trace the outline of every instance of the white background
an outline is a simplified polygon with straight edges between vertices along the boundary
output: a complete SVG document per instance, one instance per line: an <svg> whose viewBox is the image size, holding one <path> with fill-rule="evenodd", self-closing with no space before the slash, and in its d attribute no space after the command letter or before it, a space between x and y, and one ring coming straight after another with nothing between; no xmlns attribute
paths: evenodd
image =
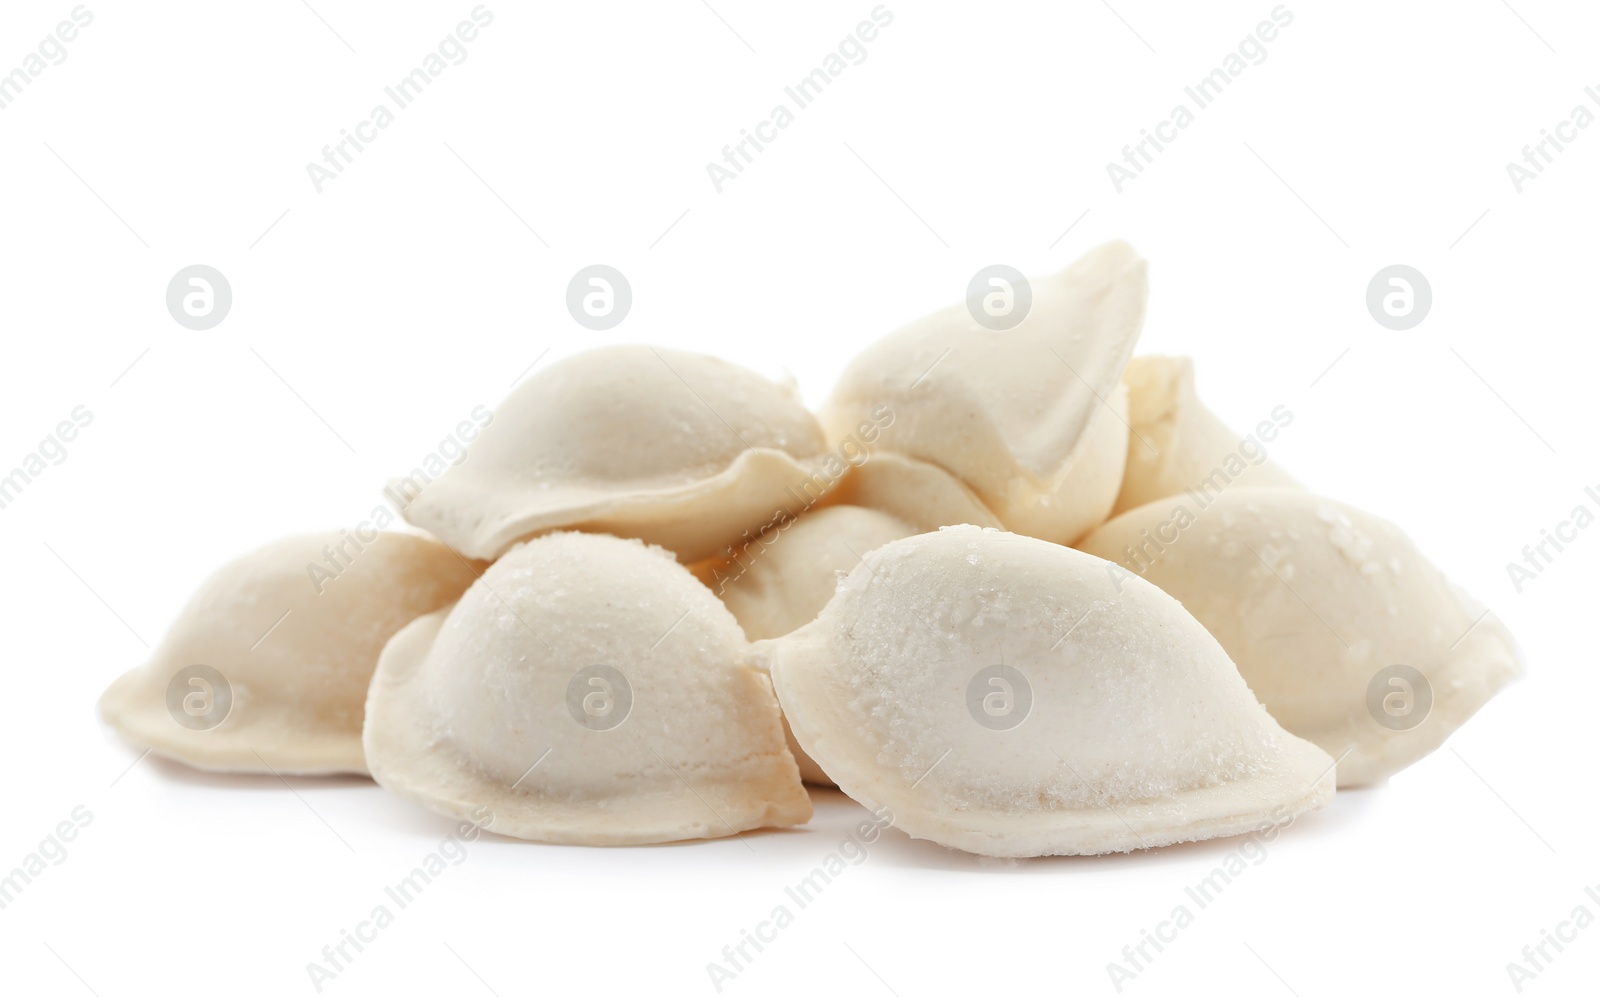
<svg viewBox="0 0 1600 997"><path fill-rule="evenodd" d="M1593 792L1597 528L1517 594L1505 568L1600 485L1594 431L1597 126L1589 128L1518 194L1505 168L1600 85L1600 17L1590 5L1537 0L1418 4L1289 2L1294 24L1119 195L1107 168L1273 9L1270 0L1190 4L1126 0L924 6L891 1L894 23L738 178L717 194L705 169L871 13L871 0L775 6L740 0L524 5L495 0L493 24L320 195L305 172L473 7L472 2L91 3L94 23L0 115L0 331L0 468L13 468L78 404L95 421L0 517L0 605L6 630L0 871L19 861L80 804L94 821L0 916L6 993L312 994L305 967L431 850L451 824L357 779L225 778L139 757L98 723L93 701L114 675L141 662L197 582L223 561L287 532L352 526L368 516L387 477L409 469L478 404L494 404L530 365L606 342L644 341L718 353L777 377L790 371L818 404L846 359L872 337L961 295L974 271L997 262L1042 274L1107 238L1126 237L1151 261L1151 308L1141 350L1193 354L1207 400L1241 428L1285 403L1297 414L1273 453L1311 487L1396 520L1519 635L1531 670L1428 760L1296 824L1124 992L1139 994L1515 993L1504 968L1600 886ZM684 846L598 850L483 839L324 991L330 993L715 993L705 970L833 848L862 810L826 793L810 826ZM888 832L723 993L1115 993L1106 970L1238 844L1221 840L1134 856L987 864ZM582 330L564 309L568 278L596 261L619 267L633 284L633 312L609 333ZM193 262L220 268L235 292L231 315L207 333L180 328L163 306L168 279ZM1391 332L1365 311L1366 282L1391 262L1417 266L1433 285L1433 311L1415 330ZM0 73L18 66L74 4L27 2L0 7ZM1600 974L1600 925L1587 929L1525 993L1578 994Z"/></svg>

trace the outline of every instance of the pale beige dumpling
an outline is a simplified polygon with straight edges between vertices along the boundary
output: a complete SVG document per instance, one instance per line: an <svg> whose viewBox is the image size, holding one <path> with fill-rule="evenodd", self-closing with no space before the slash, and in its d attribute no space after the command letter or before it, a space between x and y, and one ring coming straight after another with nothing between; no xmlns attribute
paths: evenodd
<svg viewBox="0 0 1600 997"><path fill-rule="evenodd" d="M721 562L703 578L722 599L751 641L781 636L814 619L833 594L841 575L853 569L865 554L885 544L920 532L909 524L880 511L854 506L834 506L813 511L766 533L736 560Z"/></svg>
<svg viewBox="0 0 1600 997"><path fill-rule="evenodd" d="M863 554L890 541L945 526L968 524L997 527L1001 524L965 485L937 466L890 451L877 451L867 459L854 462L822 506L770 528L736 547L730 555L694 564L693 572L724 600L752 641L783 635L814 619L833 593L840 576L854 568ZM785 721L784 736L806 782L830 787L834 783L799 746Z"/></svg>
<svg viewBox="0 0 1600 997"><path fill-rule="evenodd" d="M881 511L843 504L813 511L765 533L754 543L745 546L737 557L697 567L696 574L722 599L751 641L784 635L814 619L831 598L841 577L855 567L866 553L885 544L919 532L916 528ZM785 736L805 782L832 786L833 781L799 748L785 722Z"/></svg>
<svg viewBox="0 0 1600 997"><path fill-rule="evenodd" d="M405 518L470 556L492 560L520 540L555 529L573 528L639 538L669 548L688 562L715 555L744 536L814 504L838 482L828 467L844 463L827 454L821 429L792 389L714 357L643 345L623 345L593 350L558 361L525 380L502 402L461 463L430 483L407 478L390 484L391 492L406 499Z"/></svg>
<svg viewBox="0 0 1600 997"><path fill-rule="evenodd" d="M1129 391L1128 419L1131 427L1125 471L1113 515L1157 500L1190 492L1210 494L1232 487L1298 487L1298 483L1269 457L1269 448L1279 433L1293 421L1293 413L1283 405L1277 406L1244 435L1231 429L1198 399L1193 362L1188 357L1143 356L1132 359L1123 377Z"/></svg>
<svg viewBox="0 0 1600 997"><path fill-rule="evenodd" d="M421 618L394 637L383 653L368 700L364 745L377 782L439 814L474 821L499 834L551 843L623 845L718 837L761 827L782 827L808 821L812 810L794 761L786 748L771 684L729 611L666 550L607 535L560 532L526 542L498 560L452 609Z"/></svg>
<svg viewBox="0 0 1600 997"><path fill-rule="evenodd" d="M879 510L917 527L916 532L927 532L951 525L974 525L999 528L1001 523L970 488L936 465L884 449L873 454L870 459L850 469L826 502L859 506Z"/></svg>
<svg viewBox="0 0 1600 997"><path fill-rule="evenodd" d="M120 676L103 694L98 705L103 719L131 742L201 769L288 774L365 773L361 730L368 684L386 640L413 620L454 602L484 567L465 560L433 540L405 533L342 531L284 539L229 563L205 581L187 604L147 663Z"/></svg>
<svg viewBox="0 0 1600 997"><path fill-rule="evenodd" d="M1227 835L1282 824L1332 798L1335 763L1322 750L1283 731L1259 705L1220 646L1174 599L1134 577L1115 577L1099 559L1044 541L976 527L956 527L897 541L875 550L845 580L817 620L783 638L757 645L768 656L775 687L798 741L848 795L914 836L982 855L1008 857L1114 852Z"/></svg>
<svg viewBox="0 0 1600 997"><path fill-rule="evenodd" d="M1502 623L1447 580L1398 527L1378 517L1298 489L1241 489L1225 491L1202 508L1188 497L1158 501L1115 518L1087 538L1082 549L1123 566L1173 595L1214 634L1268 710L1285 728L1339 757L1339 785L1356 786L1380 780L1431 752L1521 671L1520 651Z"/></svg>
<svg viewBox="0 0 1600 997"><path fill-rule="evenodd" d="M979 324L965 302L931 315L878 340L849 364L819 416L831 439L840 439L875 412L886 412L893 420L883 427L875 449L897 452L936 465L963 481L1008 529L1060 543L1072 542L1109 516L1120 487L1127 450L1127 399L1120 380L1143 324L1147 287L1145 263L1123 242L1098 247L1062 273L1030 282L1031 306L1017 326L996 331Z"/></svg>

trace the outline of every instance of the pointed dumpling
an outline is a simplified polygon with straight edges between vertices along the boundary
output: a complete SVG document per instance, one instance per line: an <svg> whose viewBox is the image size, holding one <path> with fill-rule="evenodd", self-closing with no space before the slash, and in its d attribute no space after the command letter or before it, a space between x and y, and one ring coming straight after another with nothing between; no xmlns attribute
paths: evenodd
<svg viewBox="0 0 1600 997"><path fill-rule="evenodd" d="M783 638L757 646L770 657L774 684L797 739L849 795L874 811L884 807L910 835L979 854L1010 857L1113 852L1233 834L1281 823L1327 802L1334 789L1333 761L1322 750L1283 731L1258 704L1217 642L1167 594L1093 557L1045 541L973 527L955 527L894 542L866 556L816 621Z"/></svg>
<svg viewBox="0 0 1600 997"><path fill-rule="evenodd" d="M1107 517L1115 501L1126 457L1128 429L1120 380L1143 324L1147 287L1145 262L1125 243L1111 243L1090 252L1065 272L1031 283L1031 309L1017 326L1000 332L981 326L964 303L930 315L880 339L849 363L820 416L832 440L844 437L876 411L893 414L875 445L940 466L971 488L1007 528L1060 543L1071 543Z"/></svg>
<svg viewBox="0 0 1600 997"><path fill-rule="evenodd" d="M853 569L870 550L920 531L886 513L856 506L838 505L809 512L781 527L766 531L758 541L743 548L739 557L697 567L697 575L722 599L751 641L782 636L815 619L832 596L841 576ZM799 748L785 722L785 736L805 782L833 785L821 768Z"/></svg>
<svg viewBox="0 0 1600 997"><path fill-rule="evenodd" d="M287 538L231 562L203 582L147 663L120 676L102 695L99 706L103 719L128 740L199 768L226 771L313 774L366 772L360 735L368 683L387 639L414 619L455 602L482 569L432 540L408 534L379 532L372 536L341 532Z"/></svg>
<svg viewBox="0 0 1600 997"><path fill-rule="evenodd" d="M554 363L522 382L500 405L461 463L430 483L411 477L391 483L391 492L405 498L407 519L471 556L492 560L518 541L554 529L573 528L639 538L671 549L688 562L713 555L742 536L813 504L835 484L819 425L790 388L769 381L743 368L709 356L638 344L595 349Z"/></svg>
<svg viewBox="0 0 1600 997"><path fill-rule="evenodd" d="M820 507L778 524L736 547L728 555L692 565L693 573L722 598L752 641L783 635L814 619L832 595L840 576L851 571L868 551L894 540L951 525L969 524L998 527L998 521L967 487L937 466L890 451L876 451L866 460L850 465L841 482ZM834 783L796 742L785 719L784 736L806 782L830 787Z"/></svg>
<svg viewBox="0 0 1600 997"><path fill-rule="evenodd" d="M1379 780L1427 755L1521 671L1520 653L1505 626L1444 577L1398 527L1376 516L1301 490L1240 488L1217 494L1201 509L1188 495L1155 502L1118 516L1085 539L1082 549L1118 564L1175 596L1219 641L1273 717L1287 729L1339 757L1339 785L1356 786Z"/></svg>
<svg viewBox="0 0 1600 997"><path fill-rule="evenodd" d="M1182 494L1189 489L1205 492L1220 487L1297 487L1297 482L1268 457L1267 446L1294 416L1281 406L1246 435L1231 430L1201 401L1196 391L1194 367L1191 358L1152 355L1132 358L1123 378L1129 390L1128 418L1131 427L1126 465L1114 515L1159 499Z"/></svg>
<svg viewBox="0 0 1600 997"><path fill-rule="evenodd" d="M622 845L717 837L755 828L801 824L811 816L810 803L782 736L777 702L736 622L721 603L665 550L605 535L562 532L519 545L494 564L453 609L420 619L396 636L384 651L367 702L365 743L372 774L380 784L440 814L469 819L489 813L486 827L499 834L553 843Z"/></svg>

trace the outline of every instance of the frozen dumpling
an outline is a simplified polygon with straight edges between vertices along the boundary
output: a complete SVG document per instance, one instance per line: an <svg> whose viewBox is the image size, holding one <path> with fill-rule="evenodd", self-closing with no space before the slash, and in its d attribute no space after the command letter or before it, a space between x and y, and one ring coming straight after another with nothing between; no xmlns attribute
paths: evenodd
<svg viewBox="0 0 1600 997"><path fill-rule="evenodd" d="M1110 243L1091 252L1066 271L1031 283L1031 306L1019 324L999 332L983 326L963 303L928 316L879 340L850 362L820 415L830 439L839 439L878 410L892 415L875 446L935 464L965 483L1008 529L1060 543L1072 542L1109 516L1121 483L1128 433L1121 377L1142 327L1147 289L1145 264L1126 243Z"/></svg>
<svg viewBox="0 0 1600 997"><path fill-rule="evenodd" d="M461 463L431 482L408 478L390 484L391 493L403 496L406 518L470 556L492 560L520 540L555 529L573 528L639 538L666 547L688 562L717 554L747 531L753 533L820 500L838 481L825 467L840 460L827 454L820 427L792 390L725 361L702 355L640 345L598 348L557 362L521 383L500 405Z"/></svg>
<svg viewBox="0 0 1600 997"><path fill-rule="evenodd" d="M842 505L816 510L763 534L759 540L743 548L737 557L697 568L697 574L722 599L751 641L785 635L815 618L832 596L841 576L853 569L870 550L920 531L884 512L855 506ZM833 782L795 743L785 723L785 735L805 781L825 785Z"/></svg>
<svg viewBox="0 0 1600 997"><path fill-rule="evenodd" d="M841 575L853 569L870 550L921 531L886 513L856 506L841 505L815 510L766 533L754 544L743 550L737 559L716 564L702 578L720 596L751 641L784 635L815 618L832 596Z"/></svg>
<svg viewBox="0 0 1600 997"><path fill-rule="evenodd" d="M1245 435L1231 430L1201 402L1196 392L1193 362L1188 357L1146 356L1133 358L1123 378L1129 390L1129 434L1126 466L1114 514L1191 490L1205 495L1229 487L1296 487L1298 483L1269 458L1267 446L1293 419L1293 413L1279 405Z"/></svg>
<svg viewBox="0 0 1600 997"><path fill-rule="evenodd" d="M1334 762L1322 750L1283 731L1256 701L1218 643L1172 597L1081 552L1043 541L976 527L956 527L897 541L868 554L813 624L757 647L769 656L775 687L799 743L858 803L893 815L893 824L915 836L981 855L1009 857L1114 852L1233 834L1282 823L1327 802L1334 789Z"/></svg>
<svg viewBox="0 0 1600 997"><path fill-rule="evenodd" d="M433 540L408 534L339 532L284 539L234 561L213 574L193 596L146 664L122 675L102 695L99 707L104 720L130 741L199 768L226 771L312 774L365 772L361 736L367 686L386 640L413 619L453 603L482 570Z"/></svg>
<svg viewBox="0 0 1600 997"><path fill-rule="evenodd" d="M438 813L474 821L487 812L487 829L504 835L553 843L619 845L718 837L756 828L794 825L810 819L811 806L785 742L771 685L729 611L665 550L605 535L560 532L516 546L487 571L454 608L418 620L395 636L383 653L368 699L365 743L371 772L380 784Z"/></svg>
<svg viewBox="0 0 1600 997"><path fill-rule="evenodd" d="M887 542L948 525L969 524L998 527L998 521L965 485L935 465L889 451L877 451L864 461L854 462L822 506L746 539L726 556L694 564L694 573L724 600L751 641L779 636L813 620L834 592L839 577L853 569L863 554ZM785 738L806 782L830 786L834 783L797 744L785 720Z"/></svg>
<svg viewBox="0 0 1600 997"><path fill-rule="evenodd" d="M1427 755L1522 670L1516 643L1502 624L1441 574L1398 527L1373 515L1298 489L1242 489L1224 491L1202 507L1189 495L1155 502L1119 516L1086 538L1082 549L1118 564L1175 596L1221 643L1272 716L1287 729L1339 757L1339 785L1355 786L1377 781Z"/></svg>
<svg viewBox="0 0 1600 997"><path fill-rule="evenodd" d="M965 525L1000 527L1000 522L967 486L938 466L888 450L874 453L866 460L850 468L826 502L859 506L882 511L916 527L915 532L929 532L944 526Z"/></svg>

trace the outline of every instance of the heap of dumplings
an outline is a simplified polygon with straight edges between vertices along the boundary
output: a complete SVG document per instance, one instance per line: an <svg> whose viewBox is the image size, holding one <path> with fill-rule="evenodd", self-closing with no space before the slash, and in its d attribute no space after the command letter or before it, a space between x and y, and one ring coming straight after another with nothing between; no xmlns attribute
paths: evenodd
<svg viewBox="0 0 1600 997"><path fill-rule="evenodd" d="M820 414L807 411L793 389L711 357L642 345L601 348L553 364L513 389L461 463L413 494L402 514L427 534L317 535L283 540L231 563L203 584L147 663L116 680L99 701L104 720L131 742L203 769L284 774L359 773L429 810L531 841L594 845L661 843L803 824L813 813L805 782L836 787L912 836L981 855L1018 857L1126 851L1281 826L1329 802L1336 788L1374 784L1431 752L1522 669L1517 646L1501 624L1445 578L1395 525L1304 489L1270 459L1240 460L1242 438L1202 405L1188 359L1133 356L1147 301L1145 261L1117 242L1032 285L1032 309L1013 329L991 331L959 304L887 335L850 362ZM346 567L331 581L306 568L342 551Z"/></svg>

